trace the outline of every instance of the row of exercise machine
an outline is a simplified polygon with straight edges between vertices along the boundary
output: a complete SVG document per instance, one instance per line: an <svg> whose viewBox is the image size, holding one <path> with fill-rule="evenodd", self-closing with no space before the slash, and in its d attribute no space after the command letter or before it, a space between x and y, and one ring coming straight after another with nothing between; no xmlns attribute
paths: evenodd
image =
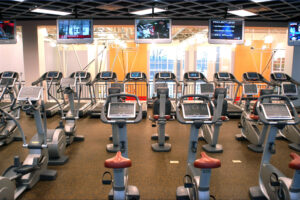
<svg viewBox="0 0 300 200"><path fill-rule="evenodd" d="M158 152L171 151L171 144L164 142L169 138L165 131L166 121L175 118L182 124L191 125L187 164L187 172L184 178L184 185L177 188L176 195L177 199L208 199L212 197L209 192L211 169L221 167L220 160L209 157L205 152L201 152L201 158L197 159L197 145L199 140L204 139L207 143L202 150L213 153L219 153L224 150L218 142L220 127L224 121L229 120L227 113L233 109L234 116L240 108L241 120L240 125L242 133L235 137L240 141L243 137L250 142L249 149L258 152L263 152L259 177L259 186L249 188L251 199L300 199L300 157L295 153L290 153L293 160L289 163L289 167L295 170L294 179L289 179L270 163L271 156L275 153L275 139L284 137L291 142L290 147L296 150L299 145L299 130L297 125L300 121L296 109L291 101L297 96L297 82L287 75L282 73L271 73L271 81L267 81L260 73L249 72L244 74L242 83L238 82L232 73L221 72L214 74L214 82L209 82L201 72L187 72L184 76L183 93L177 100L178 82L174 74L170 72L158 72L154 77L154 90L156 97L153 101L153 114L151 118L154 126L158 123L158 133L150 138L157 140L152 146L152 150ZM1 140L5 145L15 138L21 139L24 147L29 149L29 154L22 163L17 155L14 159L14 164L5 171L0 178L0 200L18 198L26 189L30 189L41 179L54 180L56 176L56 171L47 169L48 164L54 165L67 163L68 158L64 153L66 147L74 141L81 141L85 138L76 135L76 120L89 111L80 111L81 105L81 88L83 84L87 86L92 97L88 107L97 108L102 122L112 124L112 144L107 145L107 152L117 152L116 156L105 161L105 167L113 169L113 175L109 172L103 172L102 184L113 184L112 189L109 194L109 199L139 199L140 195L136 186L128 185L128 169L131 165L131 161L128 156L127 124L139 123L147 109L148 98L142 100L135 94L124 93L124 85L116 82L116 74L112 72L100 72L93 81L88 72L74 72L67 78L63 78L61 73L52 71L45 74L31 85L21 87L18 83L18 72L5 72L1 73L0 85L2 89L1 100L6 93L10 96L11 103L1 106ZM47 114L55 113L46 110L56 104L47 106L44 102L42 85L36 86L44 81L47 83L47 95L57 103L57 110L62 116L56 129L47 129ZM27 144L26 137L18 120L20 109L33 116L36 123L37 134ZM106 98L97 102L93 95L95 91L94 83L101 79L105 83L107 92ZM125 78L134 80L141 77L146 80L146 74L139 72L130 72ZM226 97L230 91L227 84L231 82L239 84L234 91L233 101ZM170 91L168 82L175 82L176 96L174 100L169 97ZM58 100L56 96L51 94L52 85L58 86L56 92L62 94L62 100ZM260 96L258 90L258 83L264 83L266 88L260 90ZM238 101L237 97L240 85L243 89L242 94ZM262 132L258 129L259 124L263 124ZM148 82L146 82L148 96ZM293 132L294 136L287 136Z"/></svg>

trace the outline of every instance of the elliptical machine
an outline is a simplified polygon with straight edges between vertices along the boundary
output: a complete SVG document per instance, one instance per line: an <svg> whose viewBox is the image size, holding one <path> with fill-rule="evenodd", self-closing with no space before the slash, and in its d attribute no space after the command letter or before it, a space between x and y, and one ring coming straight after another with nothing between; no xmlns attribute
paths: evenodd
<svg viewBox="0 0 300 200"><path fill-rule="evenodd" d="M57 91L62 93L62 95L67 95L68 97L69 109L65 115L62 114L62 119L65 120L65 124L61 126L64 130L65 135L66 139L66 145L69 145L73 143L73 141L84 141L84 136L78 135L76 135L76 121L79 117L79 111L75 109L74 97L76 84L76 79L72 78L62 78L60 82L60 87ZM63 112L62 109L61 112Z"/></svg>
<svg viewBox="0 0 300 200"><path fill-rule="evenodd" d="M244 107L239 126L241 129L241 133L236 135L235 138L239 141L247 140L251 143L247 146L251 150L258 153L263 153L263 145L267 131L267 127L263 127L262 131L258 128L259 124L259 119L256 110L251 108L251 101L257 100L258 89L256 83L270 83L263 77L259 73L253 72L248 72L243 74L243 80L244 78L243 87L243 93L242 97L240 101L244 100L246 101ZM273 94L273 89L260 89L260 96ZM266 98L265 101L269 101ZM253 107L255 108L255 103Z"/></svg>
<svg viewBox="0 0 300 200"><path fill-rule="evenodd" d="M298 99L298 89L297 89L300 84L300 83L291 78L290 76L284 73L280 73L276 72L277 73L272 73L270 76L271 81L278 85L277 89L278 89L279 94L287 96L290 100L294 100ZM282 130L278 130L278 133L279 137L283 138L291 142L288 146L292 149L296 151L300 152L300 126L298 125L286 125ZM295 107L298 113L300 109Z"/></svg>
<svg viewBox="0 0 300 200"><path fill-rule="evenodd" d="M213 124L203 124L201 128L201 136L197 139L206 141L207 144L203 145L202 147L206 152L213 153L221 153L223 152L223 148L221 144L218 144L218 138L221 126L223 121L227 121L229 120L227 116L227 102L225 99L227 93L227 89L225 88L216 88L214 94L214 96L213 105L216 110L217 111L213 114L216 114L217 121ZM222 103L220 104L217 103Z"/></svg>
<svg viewBox="0 0 300 200"><path fill-rule="evenodd" d="M176 114L177 119L180 123L185 124L191 124L190 133L189 146L188 153L187 166L187 170L186 174L184 178L184 185L177 188L176 194L177 200L184 200L188 199L192 200L197 199L202 199L209 200L211 196L209 192L210 178L212 168L217 168L221 166L220 160L212 158L207 156L205 152L201 152L202 158L196 160L197 148L198 140L198 136L200 128L205 124L215 124L218 119L217 115L218 109L208 106L214 104L209 97L201 95L197 95L185 95L180 98L177 105ZM187 103L183 100L192 98L197 99L197 103ZM222 99L218 98L217 105L222 105ZM211 118L211 109L214 114L214 118Z"/></svg>
<svg viewBox="0 0 300 200"><path fill-rule="evenodd" d="M169 139L169 135L165 133L165 129L166 123L171 117L171 102L168 96L170 90L166 87L158 87L156 90L157 95L157 99L153 102L153 118L149 118L152 122L152 127L156 127L156 124L158 124L157 133L151 136L152 141L153 140L158 140L158 142L153 144L152 145L152 150L156 152L169 152L171 149L171 144L164 142Z"/></svg>
<svg viewBox="0 0 300 200"><path fill-rule="evenodd" d="M139 192L137 187L135 186L128 185L128 169L131 165L131 162L128 158L128 149L127 128L127 124L131 124L138 123L142 120L142 110L141 105L137 96L129 94L113 94L108 96L104 106L102 107L101 116L101 121L105 123L114 124L118 125L119 142L120 150L115 157L105 160L105 167L113 169L114 176L112 182L112 175L108 172L104 172L102 179L102 183L108 185L113 184L113 187L109 194L109 200L126 200L124 199L133 200L138 200L140 197ZM126 99L127 97L136 99L136 102L113 102L112 99L114 98L119 99L123 97ZM106 176L110 176L107 180ZM138 110L138 113L135 111Z"/></svg>
<svg viewBox="0 0 300 200"><path fill-rule="evenodd" d="M11 105L10 107L2 108L11 114L14 118L19 119L20 109L16 109L12 110L11 107L16 98L17 93L17 89L15 87L15 82L18 80L19 76L17 72L8 71L2 73L0 83L0 103L5 95L8 94L10 97ZM10 143L13 141L21 141L22 139L20 135L17 130L17 124L10 118L3 114L1 114L0 119L0 146L2 146Z"/></svg>
<svg viewBox="0 0 300 200"><path fill-rule="evenodd" d="M22 110L33 110L36 123L37 134L33 136L29 143L26 143L25 135L18 121L11 115L2 109L0 109L0 112L8 117L13 120L17 125L22 137L24 147L29 149L29 154L21 164L19 156L14 156L14 164L5 171L0 178L0 200L8 200L17 199L26 189L30 189L40 180L55 180L57 173L55 170L50 170L47 168L49 156L48 154L47 133L47 128L43 125L40 112L40 106L39 102L42 98L42 87L23 87L20 92L18 98L21 105Z"/></svg>
<svg viewBox="0 0 300 200"><path fill-rule="evenodd" d="M287 125L297 125L300 121L296 110L288 97L279 95L266 95L258 98L258 102L256 108L260 120L264 125L264 127L268 127L268 132L260 167L259 180L259 186L253 187L249 189L250 196L252 200L265 199L269 199L273 200L277 199L292 200L300 200L300 156L295 153L291 153L290 155L293 160L289 163L289 167L296 170L293 179L288 178L274 166L270 162L272 154L275 154L276 151L275 146L275 142L277 131L283 129ZM264 103L264 99L268 99L268 103Z"/></svg>

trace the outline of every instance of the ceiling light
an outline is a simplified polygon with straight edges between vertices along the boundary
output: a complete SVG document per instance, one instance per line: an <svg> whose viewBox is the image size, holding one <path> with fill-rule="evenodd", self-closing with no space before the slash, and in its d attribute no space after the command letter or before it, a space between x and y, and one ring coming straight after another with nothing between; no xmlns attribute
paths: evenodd
<svg viewBox="0 0 300 200"><path fill-rule="evenodd" d="M264 43L269 44L273 42L273 37L270 35L269 35L265 37L264 42Z"/></svg>
<svg viewBox="0 0 300 200"><path fill-rule="evenodd" d="M268 2L272 0L251 0L252 2L259 3Z"/></svg>
<svg viewBox="0 0 300 200"><path fill-rule="evenodd" d="M147 9L141 10L130 12L130 14L141 15L153 14L152 13L152 8ZM157 8L155 6L154 11L154 13L164 12L166 11L165 9Z"/></svg>
<svg viewBox="0 0 300 200"><path fill-rule="evenodd" d="M262 50L264 50L268 47L265 45L264 45L262 46Z"/></svg>
<svg viewBox="0 0 300 200"><path fill-rule="evenodd" d="M250 46L252 43L252 41L250 40L246 40L245 42L245 46Z"/></svg>
<svg viewBox="0 0 300 200"><path fill-rule="evenodd" d="M239 9L241 10L229 10L228 12L235 15L243 17L250 16L258 15L256 14L243 9Z"/></svg>
<svg viewBox="0 0 300 200"><path fill-rule="evenodd" d="M53 10L43 9L35 8L37 9L33 9L31 12L39 13L48 14L55 15L59 15L63 16L71 14L70 12L57 11Z"/></svg>

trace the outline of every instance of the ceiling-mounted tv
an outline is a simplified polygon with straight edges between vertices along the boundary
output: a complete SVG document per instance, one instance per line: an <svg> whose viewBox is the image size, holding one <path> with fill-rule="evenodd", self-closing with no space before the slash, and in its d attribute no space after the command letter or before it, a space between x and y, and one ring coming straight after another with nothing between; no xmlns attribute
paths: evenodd
<svg viewBox="0 0 300 200"><path fill-rule="evenodd" d="M17 43L16 34L16 21L14 20L0 20L0 44L15 44Z"/></svg>
<svg viewBox="0 0 300 200"><path fill-rule="evenodd" d="M160 19L156 18L144 18L140 19L135 19L135 42L138 43L171 43L172 41L171 35L172 23L171 19L161 18Z"/></svg>
<svg viewBox="0 0 300 200"><path fill-rule="evenodd" d="M289 23L288 32L288 44L289 46L293 46L300 45L300 22L291 22Z"/></svg>
<svg viewBox="0 0 300 200"><path fill-rule="evenodd" d="M244 20L236 19L212 19L210 20L209 21L209 25L208 42L212 44L243 44L244 42Z"/></svg>
<svg viewBox="0 0 300 200"><path fill-rule="evenodd" d="M69 44L88 43L93 43L93 20L91 19L58 19L57 22L57 43L64 44Z"/></svg>

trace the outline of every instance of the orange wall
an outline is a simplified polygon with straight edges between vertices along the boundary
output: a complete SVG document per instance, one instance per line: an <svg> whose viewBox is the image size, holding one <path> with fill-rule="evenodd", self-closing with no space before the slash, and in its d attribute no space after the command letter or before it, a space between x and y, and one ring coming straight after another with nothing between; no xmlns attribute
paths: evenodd
<svg viewBox="0 0 300 200"><path fill-rule="evenodd" d="M147 74L148 73L147 66L147 44L143 44L135 45L135 43L127 43L127 49L123 50L123 54L121 49L120 47L119 51L115 48L110 46L109 49L109 69L110 71L113 67L113 71L117 73L118 78L119 82L123 80L126 73L126 67L128 64L128 73L131 69L131 71L139 71L143 72ZM116 59L114 66L113 65L114 60L116 56L117 52L118 52L118 56ZM128 54L128 58L127 60L127 56Z"/></svg>
<svg viewBox="0 0 300 200"><path fill-rule="evenodd" d="M255 49L251 50L250 46L241 45L237 45L235 51L234 70L234 74L236 78L240 81L242 81L242 74L246 72L259 72L260 74L260 65L261 67L261 72L264 70L267 64L271 57L271 53L270 49L262 50L261 49L264 44L264 40L255 40L257 41L253 41L251 46L255 47L253 48ZM270 73L271 67L271 63L269 63L268 67L264 72L262 75L268 80L269 80Z"/></svg>

